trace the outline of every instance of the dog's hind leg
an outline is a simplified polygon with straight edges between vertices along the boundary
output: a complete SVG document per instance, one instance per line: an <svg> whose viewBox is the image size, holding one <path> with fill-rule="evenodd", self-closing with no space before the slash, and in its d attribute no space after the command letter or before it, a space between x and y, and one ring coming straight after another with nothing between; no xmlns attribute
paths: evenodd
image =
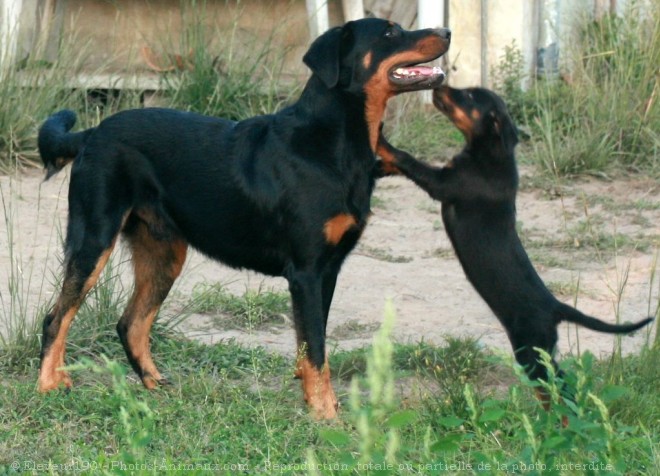
<svg viewBox="0 0 660 476"><path fill-rule="evenodd" d="M39 391L44 392L56 389L63 383L68 389L73 384L68 374L60 369L64 364L66 337L71 324L85 296L96 283L112 252L122 222L106 223L101 226L102 230L87 229L82 233L72 233L72 228L81 229L80 223L71 217L67 239L67 254L64 279L61 292L55 305L45 318L43 322L42 344L38 385ZM79 243L76 237L78 236L85 236Z"/></svg>
<svg viewBox="0 0 660 476"><path fill-rule="evenodd" d="M547 382L549 378L548 374L550 370L541 362L541 355L536 349L543 349L552 357L557 340L557 334L556 329L553 325L542 332L533 333L530 329L525 330L528 334L526 338L521 338L517 339L511 335L513 345L515 350L515 357L518 362L525 370L530 380L542 381ZM535 388L536 397L541 403L543 407L546 411L551 411L552 396L545 387L540 386ZM570 391L564 383L560 391L560 397L566 399L573 400ZM554 370L556 376L563 379L563 373L559 368L557 363L553 358L550 362ZM566 416L562 416L562 426L567 426L568 421ZM536 335L539 339L531 339L530 335ZM522 342L526 342L524 346L520 345L516 346Z"/></svg>
<svg viewBox="0 0 660 476"><path fill-rule="evenodd" d="M297 368L297 372L302 380L302 386L304 398L316 418L321 419L330 419L336 416L338 403L330 381L330 370L325 351L325 322L322 279L316 272L293 272L289 279L289 283L292 299L297 338L300 347Z"/></svg>
<svg viewBox="0 0 660 476"><path fill-rule="evenodd" d="M147 389L152 389L158 385L166 382L154 364L150 350L149 336L152 325L160 307L182 269L186 259L187 245L185 241L178 239L159 239L153 236L144 222L137 222L126 234L132 253L135 277L134 291L127 307L117 325L117 331L129 361Z"/></svg>

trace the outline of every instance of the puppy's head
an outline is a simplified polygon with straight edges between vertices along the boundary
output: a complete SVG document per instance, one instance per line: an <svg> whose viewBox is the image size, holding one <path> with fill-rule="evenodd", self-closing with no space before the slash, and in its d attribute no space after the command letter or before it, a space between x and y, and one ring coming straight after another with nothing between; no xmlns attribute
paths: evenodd
<svg viewBox="0 0 660 476"><path fill-rule="evenodd" d="M518 141L517 129L508 113L505 103L498 95L488 89L478 88L457 89L449 87L442 87L434 90L433 101L435 107L445 114L464 135L468 144L481 144L492 147L501 146L505 152L512 152Z"/></svg>

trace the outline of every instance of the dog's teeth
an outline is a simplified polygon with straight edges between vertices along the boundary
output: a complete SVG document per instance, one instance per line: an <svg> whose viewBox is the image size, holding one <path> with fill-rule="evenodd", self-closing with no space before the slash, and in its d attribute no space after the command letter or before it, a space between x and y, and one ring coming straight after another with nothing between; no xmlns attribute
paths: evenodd
<svg viewBox="0 0 660 476"><path fill-rule="evenodd" d="M433 69L433 74L436 75L440 74L444 74L444 72L441 67L437 66L434 66Z"/></svg>

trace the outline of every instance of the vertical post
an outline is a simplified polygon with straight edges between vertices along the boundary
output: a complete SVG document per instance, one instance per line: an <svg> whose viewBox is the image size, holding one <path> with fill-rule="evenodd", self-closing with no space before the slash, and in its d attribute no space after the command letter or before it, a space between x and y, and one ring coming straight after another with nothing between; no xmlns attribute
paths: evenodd
<svg viewBox="0 0 660 476"><path fill-rule="evenodd" d="M446 19L445 4L444 0L418 0L418 28L439 28L445 26ZM423 104L431 104L432 100L431 91L421 91L419 94L421 100Z"/></svg>
<svg viewBox="0 0 660 476"><path fill-rule="evenodd" d="M441 0L418 0L418 28L437 28L445 26L445 2Z"/></svg>
<svg viewBox="0 0 660 476"><path fill-rule="evenodd" d="M481 55L480 59L481 81L481 87L488 87L488 10L488 0L481 0L480 13L481 13L480 18L480 49Z"/></svg>
<svg viewBox="0 0 660 476"><path fill-rule="evenodd" d="M17 49L19 20L22 8L22 0L0 0L0 78L10 68L14 61Z"/></svg>
<svg viewBox="0 0 660 476"><path fill-rule="evenodd" d="M311 39L313 40L328 29L329 24L327 0L306 0L306 4L310 34Z"/></svg>
<svg viewBox="0 0 660 476"><path fill-rule="evenodd" d="M345 21L350 21L359 19L364 17L364 7L363 0L342 0L342 7Z"/></svg>

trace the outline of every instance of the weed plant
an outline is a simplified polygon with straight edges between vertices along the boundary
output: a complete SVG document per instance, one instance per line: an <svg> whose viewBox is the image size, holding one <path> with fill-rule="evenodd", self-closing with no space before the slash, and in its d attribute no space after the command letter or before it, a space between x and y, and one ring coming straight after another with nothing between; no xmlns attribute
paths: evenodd
<svg viewBox="0 0 660 476"><path fill-rule="evenodd" d="M549 355L544 355L543 362L551 375L547 383L531 382L519 366L511 365L518 378L504 398L485 392L472 378L458 382L462 395L449 395L458 408L446 404L445 397L424 396L422 406L401 402L392 390L395 371L395 351L390 339L393 313L389 310L368 357L365 377L354 376L350 391L349 426L318 430L322 443L307 452L307 462L312 474L402 474L460 472L499 474L521 473L530 474L576 474L602 472L613 474L643 474L657 462L657 445L650 440L648 429L626 425L614 418L608 406L629 396L633 390L622 386L597 384L594 371L595 361L593 355L586 353L578 359L569 359L561 364L567 378L562 379L556 374ZM552 412L547 412L529 397L539 385L552 397ZM574 390L575 402L565 401L561 396L564 385ZM449 376L442 383L450 385L456 380ZM569 423L566 428L561 423L565 417ZM494 359L501 366L502 360Z"/></svg>
<svg viewBox="0 0 660 476"><path fill-rule="evenodd" d="M552 397L552 412L546 412L532 396L538 383L530 382L510 357L489 356L471 343L455 342L446 347L394 345L391 338L393 315L391 308L370 349L364 351L366 370L353 378L349 389L337 386L344 407L337 421L320 424L305 416L307 411L299 396L299 385L289 378L272 378L293 370L292 362L259 349L248 349L229 342L211 346L157 333L153 336L154 355L173 384L170 388L146 393L123 365L108 357L82 357L68 369L77 383L70 395L56 392L44 396L36 394L31 376L5 372L12 385L0 384L0 466L31 472L34 464L72 465L108 473L152 474L163 470L239 472L284 472L290 474L434 474L466 472L544 474L549 471L559 474L651 474L658 462L658 441L657 346L625 359L621 380L611 381L608 364L596 361L589 353L562 362L566 381L553 374L545 388ZM456 385L456 392L399 391L402 372L411 372L421 379L437 377L439 386ZM517 375L507 391L495 390L484 384L492 368ZM574 389L575 404L563 401L559 395L564 383ZM331 356L331 366L346 356L342 353ZM453 369L447 374L433 372L437 367ZM562 417L570 419L568 428L561 425Z"/></svg>
<svg viewBox="0 0 660 476"><path fill-rule="evenodd" d="M51 283L48 282L47 275L38 273L29 258L22 255L17 244L19 240L25 239L21 229L16 207L18 198L14 179L10 177L0 182L0 203L3 214L1 242L6 245L5 253L8 261L6 269L6 283L0 283L0 370L9 369L27 368L35 364L35 360L25 357L38 355L40 329L38 320L33 319L34 314L45 315L46 310L51 304L47 291ZM57 229L51 229L46 246L51 249L56 241ZM40 217L38 209L35 225Z"/></svg>
<svg viewBox="0 0 660 476"><path fill-rule="evenodd" d="M656 174L660 169L660 110L657 103L660 92L660 75L656 66L660 63L660 3L629 2L626 11L622 16L606 15L596 20L579 18L574 37L565 41L571 45L564 53L569 57L560 80L536 78L528 92L522 89L523 80L527 79L522 71L521 55L514 43L508 47L494 73L496 89L503 95L514 118L531 133L532 160L543 169L557 176L591 173L603 174L615 171L646 171Z"/></svg>
<svg viewBox="0 0 660 476"><path fill-rule="evenodd" d="M231 31L225 31L218 39L216 28L211 27L206 20L206 2L192 2L189 6L181 5L182 22L185 26L177 50L189 53L185 67L175 72L164 75L163 80L169 92L171 107L234 120L239 120L260 114L272 113L297 93L298 87L285 88L280 82L286 49L275 47L275 40L284 26L271 30L269 37L245 39L245 35L238 35L239 26L238 17L234 19Z"/></svg>
<svg viewBox="0 0 660 476"><path fill-rule="evenodd" d="M15 171L17 167L27 165L37 159L35 152L36 140L35 125L57 109L64 107L70 107L73 103L73 94L65 88L67 78L79 71L84 59L84 49L74 47L75 39L71 39L65 41L55 62L50 64L28 58L17 64L4 66L0 71L0 145L0 173L6 174ZM0 44L0 48L6 47Z"/></svg>

